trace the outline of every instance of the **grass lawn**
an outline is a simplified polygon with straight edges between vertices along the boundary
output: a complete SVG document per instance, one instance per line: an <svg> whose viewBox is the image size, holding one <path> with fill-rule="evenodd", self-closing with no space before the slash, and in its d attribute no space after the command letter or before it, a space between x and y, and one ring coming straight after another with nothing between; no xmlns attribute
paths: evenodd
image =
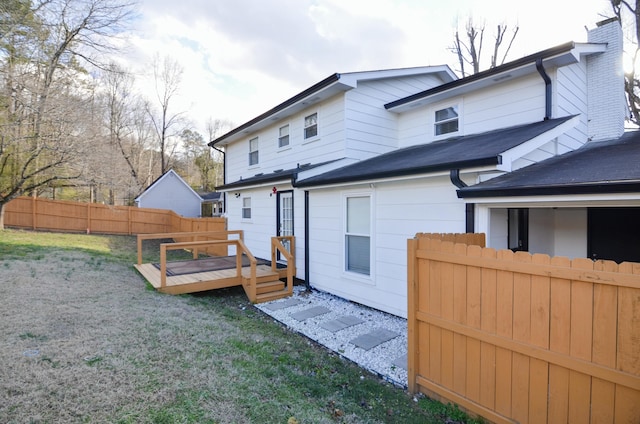
<svg viewBox="0 0 640 424"><path fill-rule="evenodd" d="M46 422L173 423L447 423L472 422L457 409L423 398L417 400L311 341L288 330L249 304L241 288L219 290L195 295L173 296L156 293L135 270L136 237L65 234L6 230L0 233L0 364L0 423ZM145 242L144 262L158 259L158 241Z"/></svg>

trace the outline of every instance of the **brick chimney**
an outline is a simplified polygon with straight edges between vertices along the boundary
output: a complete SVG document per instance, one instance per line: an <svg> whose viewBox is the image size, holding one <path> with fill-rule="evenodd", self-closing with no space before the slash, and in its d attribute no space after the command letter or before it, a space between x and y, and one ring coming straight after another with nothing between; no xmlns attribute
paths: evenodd
<svg viewBox="0 0 640 424"><path fill-rule="evenodd" d="M628 112L624 87L624 78L622 61L623 49L623 35L620 23L615 17L597 23L595 28L588 31L588 43L607 43L607 48L604 53L589 56L587 60L588 119L588 135L590 139L595 141L621 137L624 131L624 123Z"/></svg>

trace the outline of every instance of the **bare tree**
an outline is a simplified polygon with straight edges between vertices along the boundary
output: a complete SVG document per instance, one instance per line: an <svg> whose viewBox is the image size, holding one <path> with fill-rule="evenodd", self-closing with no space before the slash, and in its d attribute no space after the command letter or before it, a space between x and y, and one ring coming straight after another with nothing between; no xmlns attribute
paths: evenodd
<svg viewBox="0 0 640 424"><path fill-rule="evenodd" d="M155 85L155 91L157 103L159 111L155 110L150 103L146 107L154 127L160 153L161 173L165 173L170 167L173 156L177 147L177 143L174 139L181 133L185 111L174 112L172 108L174 99L178 94L182 80L183 68L178 62L169 57L165 57L161 60L156 56L153 62L153 74Z"/></svg>
<svg viewBox="0 0 640 424"><path fill-rule="evenodd" d="M630 2L625 0L610 0L611 7L614 14L622 26L628 41L625 46L625 53L629 67L624 74L625 91L627 96L630 111L631 119L636 125L640 125L640 79L638 65L640 58L640 0L634 2Z"/></svg>
<svg viewBox="0 0 640 424"><path fill-rule="evenodd" d="M457 57L460 69L459 70L463 77L480 72L481 70L483 48L485 39L485 23L478 25L474 23L472 18L469 18L465 26L465 31L463 35L457 28L454 37L454 44L450 49ZM506 59L520 27L516 25L505 40L509 26L505 24L498 24L494 36L493 49L489 64L489 69L494 68L504 63ZM471 68L471 72L467 71L469 65Z"/></svg>
<svg viewBox="0 0 640 424"><path fill-rule="evenodd" d="M1 96L8 107L0 109L0 230L4 225L4 205L14 198L62 179L76 179L81 171L70 165L81 152L78 146L84 139L81 126L76 125L72 115L61 113L61 105L69 107L87 94L82 84L84 71L80 63L99 65L101 55L114 50L109 43L123 28L131 16L133 4L125 0L41 0L33 3L25 0L2 1L2 17L0 37L0 76L3 82Z"/></svg>

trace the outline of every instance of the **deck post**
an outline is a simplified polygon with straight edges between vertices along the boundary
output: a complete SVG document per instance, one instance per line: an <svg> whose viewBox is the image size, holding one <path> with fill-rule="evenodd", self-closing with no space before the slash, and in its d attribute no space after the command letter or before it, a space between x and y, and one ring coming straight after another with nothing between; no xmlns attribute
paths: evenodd
<svg viewBox="0 0 640 424"><path fill-rule="evenodd" d="M166 247L167 247L165 243L164 243L160 245L160 272L161 284L161 288L165 288L166 286Z"/></svg>
<svg viewBox="0 0 640 424"><path fill-rule="evenodd" d="M139 267L142 263L142 238L140 234L138 234L137 237L137 265L139 265Z"/></svg>

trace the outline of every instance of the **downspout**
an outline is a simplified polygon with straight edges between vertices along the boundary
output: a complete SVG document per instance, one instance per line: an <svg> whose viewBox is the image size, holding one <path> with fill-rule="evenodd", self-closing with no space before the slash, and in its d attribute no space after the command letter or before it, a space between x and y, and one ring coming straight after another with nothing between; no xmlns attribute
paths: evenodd
<svg viewBox="0 0 640 424"><path fill-rule="evenodd" d="M466 233L475 233L475 203L465 203L465 229ZM453 184L460 190L468 185L462 181L460 177L460 169L450 169L450 179Z"/></svg>
<svg viewBox="0 0 640 424"><path fill-rule="evenodd" d="M224 151L218 148L213 145L211 145L212 148L217 151L221 153L223 157L223 185L226 184L226 155ZM227 214L226 213L227 209L227 205L226 192L223 192L223 213Z"/></svg>
<svg viewBox="0 0 640 424"><path fill-rule="evenodd" d="M552 113L552 91L551 80L545 70L542 62L542 58L538 58L536 61L536 68L541 76L545 83L545 115L544 120L550 120Z"/></svg>
<svg viewBox="0 0 640 424"><path fill-rule="evenodd" d="M309 191L305 189L304 194L304 230L305 234L304 253L305 275L305 286L307 291L310 291L311 289L309 281L310 276L309 265L309 234L310 230L309 223Z"/></svg>

